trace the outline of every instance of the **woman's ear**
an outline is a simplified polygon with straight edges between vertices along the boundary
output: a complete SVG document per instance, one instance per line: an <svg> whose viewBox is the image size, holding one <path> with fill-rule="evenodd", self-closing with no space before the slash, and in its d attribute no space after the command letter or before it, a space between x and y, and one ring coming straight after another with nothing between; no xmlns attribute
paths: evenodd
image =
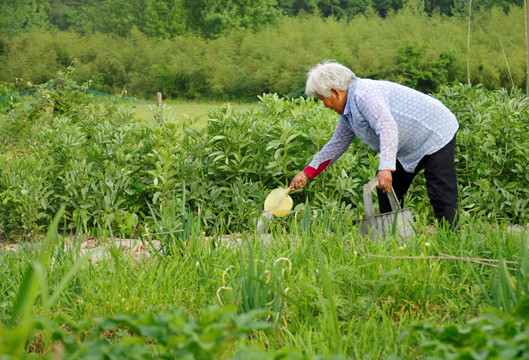
<svg viewBox="0 0 529 360"><path fill-rule="evenodd" d="M339 102L343 102L346 97L347 92L345 92L335 88L331 88L331 96L332 96Z"/></svg>

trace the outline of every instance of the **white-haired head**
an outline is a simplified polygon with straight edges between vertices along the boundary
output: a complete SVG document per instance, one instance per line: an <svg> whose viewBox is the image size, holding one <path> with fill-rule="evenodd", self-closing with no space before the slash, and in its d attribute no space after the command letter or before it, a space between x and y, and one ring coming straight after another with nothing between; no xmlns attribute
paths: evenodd
<svg viewBox="0 0 529 360"><path fill-rule="evenodd" d="M350 69L334 61L324 61L311 69L308 74L306 83L305 92L307 96L314 97L319 95L326 98L330 97L332 87L342 91L347 91L356 76Z"/></svg>

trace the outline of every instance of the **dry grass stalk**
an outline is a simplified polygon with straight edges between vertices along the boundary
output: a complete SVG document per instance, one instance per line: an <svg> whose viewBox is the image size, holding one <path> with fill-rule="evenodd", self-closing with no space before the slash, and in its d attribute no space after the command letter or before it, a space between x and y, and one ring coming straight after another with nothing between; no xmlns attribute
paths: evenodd
<svg viewBox="0 0 529 360"><path fill-rule="evenodd" d="M471 86L470 75L470 69L469 65L470 59L470 36L471 18L472 0L469 0L469 12L468 16L467 35L467 57L466 61L467 71L467 84Z"/></svg>
<svg viewBox="0 0 529 360"><path fill-rule="evenodd" d="M360 256L367 257L375 258L394 259L408 259L413 260L428 259L441 260L439 259L447 260L451 260L466 261L476 263L493 267L500 267L496 264L501 260L493 259L488 259L465 257L460 257L449 255L443 254L436 256L391 256L375 254L359 254ZM505 264L509 264L518 265L518 262L512 261L503 260L502 262ZM507 270L516 271L518 270L516 268L506 267Z"/></svg>

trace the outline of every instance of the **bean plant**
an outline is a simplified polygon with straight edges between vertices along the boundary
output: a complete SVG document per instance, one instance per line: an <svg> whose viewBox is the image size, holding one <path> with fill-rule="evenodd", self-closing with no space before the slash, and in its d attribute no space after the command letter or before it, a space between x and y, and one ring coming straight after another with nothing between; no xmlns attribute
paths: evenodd
<svg viewBox="0 0 529 360"><path fill-rule="evenodd" d="M207 233L232 233L253 230L262 211L265 197L272 189L288 186L292 177L309 163L312 157L331 138L338 116L314 100L301 97L290 99L267 93L259 98L259 105L247 111L236 111L228 103L210 112L206 126L197 127L192 120L164 119L161 125L156 118L136 119L133 107L121 105L119 98L108 101L97 100L85 91L90 84L77 85L67 80L67 74L61 74L63 81L60 85L41 87L34 93L22 98L14 98L1 110L2 122L0 164L0 230L4 236L30 236L41 231L60 207L64 205L67 228L103 233L112 228L123 236L134 236L168 209L180 209L174 222L184 222L187 213L200 220ZM460 86L445 87L435 95L455 113L460 123L456 153L456 163L460 188L460 202L463 218L467 215L525 223L529 217L529 176L526 170L529 105L521 91L489 91L480 86ZM334 164L304 189L291 194L296 205L292 216L302 213L306 202L310 202L312 217L322 213L333 213L359 220L363 217L362 185L375 176L378 157L359 141L355 140L348 151ZM424 222L433 222L433 215L424 188L424 178L419 176L405 202ZM289 229L291 220L287 217L277 222Z"/></svg>

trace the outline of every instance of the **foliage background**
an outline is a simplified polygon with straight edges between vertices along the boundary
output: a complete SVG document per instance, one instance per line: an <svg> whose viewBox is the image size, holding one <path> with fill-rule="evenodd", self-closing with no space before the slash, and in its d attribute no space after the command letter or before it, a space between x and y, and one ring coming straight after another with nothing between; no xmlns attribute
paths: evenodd
<svg viewBox="0 0 529 360"><path fill-rule="evenodd" d="M192 120L166 119L160 126L156 107L151 119L135 120L133 107L123 107L118 98L108 102L98 103L86 92L88 84L74 85L40 86L37 92L22 98L12 97L3 102L0 165L4 170L0 175L0 228L7 237L13 232L31 234L45 227L63 204L67 228L100 232L112 227L132 237L141 223L152 223L157 218L164 218L176 226L185 227L189 216L200 222L208 234L254 230L266 195L277 186L287 186L292 178L331 137L336 121L336 114L308 98L285 99L273 94L263 96L258 106L245 111L236 111L228 104L210 113L206 126L200 129L193 126ZM524 165L529 155L527 145L529 106L522 92L488 91L482 86L470 86L443 87L436 95L455 113L460 123L456 158L461 197L461 208L466 215L523 223L529 218L529 178ZM292 216L302 212L305 201L310 202L313 217L322 212L358 219L363 218L362 187L374 174L379 159L360 142L355 141L343 157L304 190L291 194L297 206ZM410 192L409 204L426 225L433 220L422 177ZM279 225L288 227L289 221L277 221Z"/></svg>
<svg viewBox="0 0 529 360"><path fill-rule="evenodd" d="M0 118L0 239L34 238L50 227L43 241L21 244L18 251L0 251L0 350L5 358L61 358L56 346L61 341L63 358L151 358L156 354L235 358L396 358L467 357L476 353L505 358L526 357L528 333L527 231L511 224L528 224L529 176L526 169L529 104L516 87L523 85L523 13L520 0L502 1L476 0L472 25L471 76L475 86L453 85L465 80L466 0L407 0L350 2L335 0L305 1L285 0L248 3L244 1L156 1L1 0L0 5L0 81ZM461 124L456 155L464 226L455 234L439 227L433 234L423 228L412 241L365 242L358 236L356 220L363 216L360 189L376 168L377 157L358 142L334 165L302 191L292 194L297 207L286 219L275 219L269 231L278 240L264 250L261 237L251 235L268 191L287 182L330 137L337 116L311 99L279 97L302 87L307 68L323 58L334 58L352 67L361 76L392 79L434 94L455 113ZM87 95L89 88L149 97L157 91L178 98L252 99L266 91L250 112L236 111L228 104L210 113L207 125L199 129L189 120L165 118L161 127L155 107L151 118L141 119L117 97L105 102ZM161 240L163 245L151 258L135 259L110 246L105 260L96 265L80 254L80 243L87 232L102 240L108 235ZM421 227L432 223L433 218L420 177L407 198ZM205 236L244 231L245 247L218 246ZM442 259L447 253L475 259L475 263ZM470 320L482 312L484 304L504 310ZM9 96L19 90L36 87L30 81L43 84L25 96ZM207 308L221 299L219 291L229 285L221 300L233 306ZM73 63L78 71L60 72ZM431 317L432 323L413 325Z"/></svg>
<svg viewBox="0 0 529 360"><path fill-rule="evenodd" d="M240 0L165 0L161 1L145 0L88 0L3 0L0 15L1 32L10 35L22 33L29 28L71 30L81 33L98 32L115 34L119 36L128 36L135 26L147 36L157 38L170 38L192 32L199 34L206 38L215 38L235 29L246 29L257 30L268 24L273 24L282 16L293 17L302 14L314 14L325 18L332 17L338 19L350 20L356 16L372 12L382 17L386 17L402 9L410 9L430 15L435 12L449 16L466 16L468 12L469 0L367 0L357 1L331 0L266 0L255 2ZM495 6L505 11L511 6L523 6L523 0L473 0L473 10L487 10Z"/></svg>
<svg viewBox="0 0 529 360"><path fill-rule="evenodd" d="M456 11L465 1L452 2L414 1L373 2L365 1L365 9L358 11L330 2L281 2L267 1L253 2L255 9L230 13L230 7L239 8L243 2L228 2L223 13L219 11L217 2L185 7L185 1L149 2L91 1L80 7L76 1L19 1L4 0L1 10L4 33L0 34L0 81L14 83L18 78L18 90L28 88L27 81L38 84L46 82L73 63L78 71L73 75L78 84L93 79L93 89L114 94L126 91L129 95L152 99L159 90L168 98L194 99L245 100L255 101L263 93L289 94L303 87L306 73L310 67L324 59L335 59L350 67L361 77L381 78L398 81L425 92L437 92L442 85L466 83L467 21L465 11ZM490 1L475 2L471 26L470 77L473 84L482 84L488 89L525 87L525 65L524 10L519 1L497 3ZM192 13L185 28L177 30L180 5ZM355 14L339 16L328 9L341 9ZM252 20L241 18L243 13L257 17ZM384 12L379 8L383 3L392 8ZM143 24L132 13L141 13ZM277 16L269 16L267 11L275 11ZM169 15L165 20L160 18L161 14ZM117 10L125 13L115 16Z"/></svg>

